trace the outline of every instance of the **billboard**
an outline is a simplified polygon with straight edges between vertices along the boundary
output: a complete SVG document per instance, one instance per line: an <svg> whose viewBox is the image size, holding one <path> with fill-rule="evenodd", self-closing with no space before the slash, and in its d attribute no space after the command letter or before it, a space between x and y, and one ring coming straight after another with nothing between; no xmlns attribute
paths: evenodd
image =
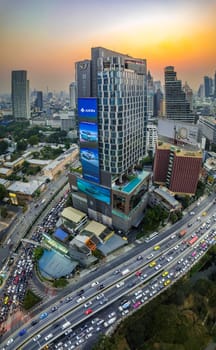
<svg viewBox="0 0 216 350"><path fill-rule="evenodd" d="M80 139L80 143L97 143L98 141L98 127L96 123L85 122L81 122L79 123ZM95 145L96 147L96 144Z"/></svg>
<svg viewBox="0 0 216 350"><path fill-rule="evenodd" d="M78 114L79 118L85 118L83 119L89 118L87 119L92 118L96 119L97 117L98 110L97 109L97 99L95 98L78 98Z"/></svg>
<svg viewBox="0 0 216 350"><path fill-rule="evenodd" d="M110 190L102 186L95 184L93 184L85 180L77 178L77 186L79 190L92 197L96 199L97 200L104 202L110 206L111 198Z"/></svg>
<svg viewBox="0 0 216 350"><path fill-rule="evenodd" d="M85 147L81 147L80 150L81 159L82 167L83 171L82 169L83 176L85 179L99 183L99 161L98 150L96 149L89 148Z"/></svg>

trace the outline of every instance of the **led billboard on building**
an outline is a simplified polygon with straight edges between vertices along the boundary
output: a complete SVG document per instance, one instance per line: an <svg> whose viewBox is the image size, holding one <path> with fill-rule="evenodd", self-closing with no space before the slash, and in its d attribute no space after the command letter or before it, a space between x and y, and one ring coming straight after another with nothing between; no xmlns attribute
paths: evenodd
<svg viewBox="0 0 216 350"><path fill-rule="evenodd" d="M78 98L78 114L79 118L97 118L97 112L98 114L97 107L97 99L95 98Z"/></svg>
<svg viewBox="0 0 216 350"><path fill-rule="evenodd" d="M81 159L83 176L85 179L99 183L99 162L98 151L97 149L87 148L82 147L80 150Z"/></svg>
<svg viewBox="0 0 216 350"><path fill-rule="evenodd" d="M80 143L87 143L85 142L92 143L97 143L98 141L98 127L96 123L82 122L79 123L80 139Z"/></svg>
<svg viewBox="0 0 216 350"><path fill-rule="evenodd" d="M104 202L109 205L110 205L111 199L110 199L111 197L110 190L102 186L96 185L98 184L93 184L85 180L77 178L77 186L79 190L92 197L100 201Z"/></svg>

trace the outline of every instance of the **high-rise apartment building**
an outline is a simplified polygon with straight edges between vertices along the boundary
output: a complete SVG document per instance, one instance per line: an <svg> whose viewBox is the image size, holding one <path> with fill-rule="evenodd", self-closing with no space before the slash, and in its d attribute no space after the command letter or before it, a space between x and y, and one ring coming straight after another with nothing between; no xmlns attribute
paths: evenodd
<svg viewBox="0 0 216 350"><path fill-rule="evenodd" d="M76 83L74 82L72 82L69 87L69 93L70 103L70 107L71 109L75 109L76 107Z"/></svg>
<svg viewBox="0 0 216 350"><path fill-rule="evenodd" d="M156 151L154 165L153 177L155 183L162 184L166 185L169 190L177 194L182 195L194 195L196 191L200 173L202 161L202 151L188 151L184 149L179 148L163 142L159 142L157 146Z"/></svg>
<svg viewBox="0 0 216 350"><path fill-rule="evenodd" d="M173 66L169 66L165 68L165 111L167 119L177 120L181 120L181 121L193 123L195 120L194 114L193 116L190 109L190 103L186 99L185 93L182 88L182 82L177 79L176 73Z"/></svg>
<svg viewBox="0 0 216 350"><path fill-rule="evenodd" d="M135 168L146 153L147 104L147 84L146 59L139 59L103 48L92 48L91 59L76 63L76 71L78 103L78 116L81 160L82 164L82 178L75 179L71 177L72 190L76 188L83 194L79 195L75 190L72 194L74 206L80 209L86 208L90 216L102 222L126 231L143 217L143 209L146 204L145 195L148 186L149 176L146 172L136 173ZM130 186L130 177L134 177L133 181ZM86 196L84 201L83 192Z"/></svg>
<svg viewBox="0 0 216 350"><path fill-rule="evenodd" d="M207 76L204 76L204 94L206 98L211 97L213 94L213 79Z"/></svg>
<svg viewBox="0 0 216 350"><path fill-rule="evenodd" d="M147 112L148 118L152 118L154 114L154 86L153 79L149 71L147 75Z"/></svg>
<svg viewBox="0 0 216 350"><path fill-rule="evenodd" d="M216 73L215 71L214 78L214 96L216 99Z"/></svg>
<svg viewBox="0 0 216 350"><path fill-rule="evenodd" d="M37 111L43 111L43 93L42 91L37 91L36 93L36 97L35 102L34 104Z"/></svg>
<svg viewBox="0 0 216 350"><path fill-rule="evenodd" d="M29 82L27 79L27 71L21 70L19 71L12 71L12 102L13 115L16 120L29 119L30 117L30 112L29 91Z"/></svg>

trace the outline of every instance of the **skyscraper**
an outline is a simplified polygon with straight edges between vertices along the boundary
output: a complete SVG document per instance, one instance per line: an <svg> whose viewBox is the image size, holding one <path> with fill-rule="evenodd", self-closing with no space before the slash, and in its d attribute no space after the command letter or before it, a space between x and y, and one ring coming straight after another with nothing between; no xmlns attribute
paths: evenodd
<svg viewBox="0 0 216 350"><path fill-rule="evenodd" d="M37 111L42 111L43 109L43 93L42 91L38 91L36 92L35 107Z"/></svg>
<svg viewBox="0 0 216 350"><path fill-rule="evenodd" d="M175 73L174 68L173 66L169 66L165 68L165 102L166 116L168 119L177 120L181 120L181 121L193 123L195 119L190 110L190 104L186 99L185 93L184 92L182 88L182 84L180 80L177 80L176 71Z"/></svg>
<svg viewBox="0 0 216 350"><path fill-rule="evenodd" d="M206 98L211 97L213 94L213 79L207 76L204 76L204 93Z"/></svg>
<svg viewBox="0 0 216 350"><path fill-rule="evenodd" d="M70 108L75 109L76 107L76 83L74 82L72 82L69 87L69 92L70 104Z"/></svg>
<svg viewBox="0 0 216 350"><path fill-rule="evenodd" d="M27 71L22 70L20 71L12 71L12 103L13 115L16 120L29 119L30 117L30 113L29 92L29 82L27 79Z"/></svg>
<svg viewBox="0 0 216 350"><path fill-rule="evenodd" d="M90 216L98 219L104 223L108 223L127 231L143 214L144 201L141 205L145 192L143 188L147 189L146 178L134 180L134 186L124 192L124 189L130 175L135 174L133 169L146 154L147 103L147 86L146 59L138 59L103 48L92 48L91 59L76 63L76 71L78 102L78 111L81 159L83 170L83 177L88 183L78 178L78 189L87 194L87 209ZM105 200L99 198L95 199L95 191L109 193L109 199ZM73 203L78 205L82 200L76 201L79 194L75 193ZM92 181L97 183L101 189L92 185ZM136 200L131 198L136 190ZM95 164L95 169L93 174L93 164Z"/></svg>

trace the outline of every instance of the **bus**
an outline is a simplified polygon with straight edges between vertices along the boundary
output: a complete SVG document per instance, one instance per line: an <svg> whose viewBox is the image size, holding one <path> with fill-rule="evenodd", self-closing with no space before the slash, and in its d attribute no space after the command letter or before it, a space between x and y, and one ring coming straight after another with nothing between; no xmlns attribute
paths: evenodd
<svg viewBox="0 0 216 350"><path fill-rule="evenodd" d="M190 245L192 245L198 240L198 236L197 235L195 236L188 241L189 246Z"/></svg>
<svg viewBox="0 0 216 350"><path fill-rule="evenodd" d="M187 232L187 231L188 230L184 229L179 232L179 236L180 238L184 236Z"/></svg>
<svg viewBox="0 0 216 350"><path fill-rule="evenodd" d="M145 241L147 243L155 238L159 233L157 232L153 232L153 233L149 235L150 236L146 238Z"/></svg>

